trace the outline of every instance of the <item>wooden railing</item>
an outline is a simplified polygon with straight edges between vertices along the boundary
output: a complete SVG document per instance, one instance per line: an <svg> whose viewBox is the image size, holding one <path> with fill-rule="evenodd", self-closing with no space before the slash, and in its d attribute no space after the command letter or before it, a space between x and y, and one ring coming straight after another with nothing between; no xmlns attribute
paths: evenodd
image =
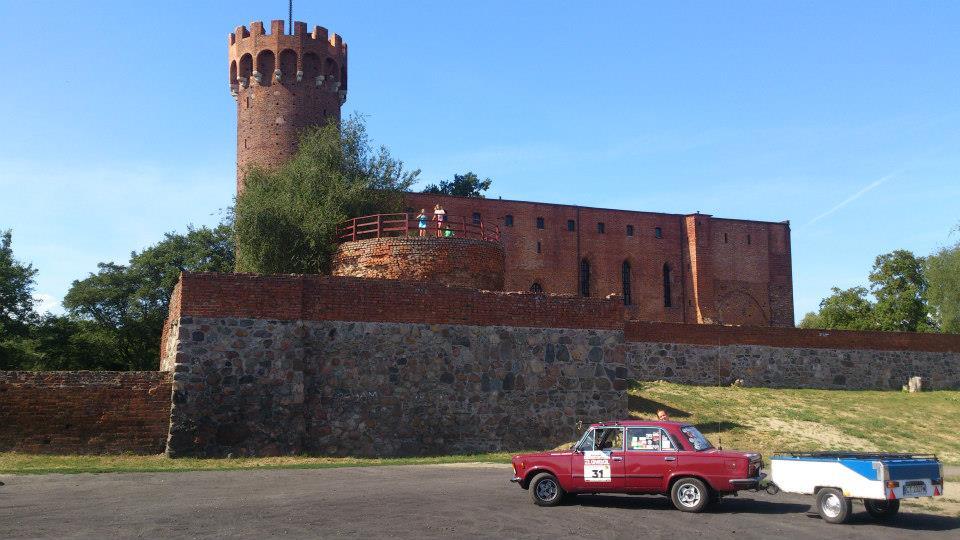
<svg viewBox="0 0 960 540"><path fill-rule="evenodd" d="M354 218L343 223L337 228L337 241L342 242L376 238L397 237L461 238L500 242L499 225L485 226L482 220L476 220L462 216L448 216L441 222L434 220L433 214L427 214L425 222L416 218L418 214L403 213L401 214L379 214Z"/></svg>

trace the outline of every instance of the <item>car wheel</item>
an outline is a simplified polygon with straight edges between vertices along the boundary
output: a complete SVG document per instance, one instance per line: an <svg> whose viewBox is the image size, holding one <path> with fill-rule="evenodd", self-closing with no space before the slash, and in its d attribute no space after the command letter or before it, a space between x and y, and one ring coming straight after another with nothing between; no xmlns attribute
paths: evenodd
<svg viewBox="0 0 960 540"><path fill-rule="evenodd" d="M564 497L565 493L555 476L549 473L539 473L530 481L530 492L534 503L539 506L555 506L559 504Z"/></svg>
<svg viewBox="0 0 960 540"><path fill-rule="evenodd" d="M818 492L816 500L817 509L822 519L828 522L837 524L845 522L851 513L851 502L849 498L844 497L840 490L833 488L824 488Z"/></svg>
<svg viewBox="0 0 960 540"><path fill-rule="evenodd" d="M687 512L701 512L707 505L711 498L711 494L708 488L701 480L694 478L682 478L675 482L671 490L671 499L675 507L679 510Z"/></svg>
<svg viewBox="0 0 960 540"><path fill-rule="evenodd" d="M900 500L864 499L864 505L866 510L874 519L881 520L889 519L898 513L900 506Z"/></svg>

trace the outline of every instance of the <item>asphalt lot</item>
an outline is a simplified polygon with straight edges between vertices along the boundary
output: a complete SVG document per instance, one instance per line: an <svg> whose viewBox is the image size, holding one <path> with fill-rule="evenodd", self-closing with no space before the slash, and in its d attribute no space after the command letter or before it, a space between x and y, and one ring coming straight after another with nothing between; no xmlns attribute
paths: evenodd
<svg viewBox="0 0 960 540"><path fill-rule="evenodd" d="M808 497L745 493L702 515L676 512L665 497L579 496L574 503L554 508L534 507L527 492L510 483L509 465L440 465L321 469L131 474L0 476L0 538L217 537L243 538L392 537L396 538L457 537L548 538L577 536L583 538L770 538L950 538L960 537L960 519L905 512L891 524L879 525L870 520L858 503L851 525L827 525L812 513Z"/></svg>

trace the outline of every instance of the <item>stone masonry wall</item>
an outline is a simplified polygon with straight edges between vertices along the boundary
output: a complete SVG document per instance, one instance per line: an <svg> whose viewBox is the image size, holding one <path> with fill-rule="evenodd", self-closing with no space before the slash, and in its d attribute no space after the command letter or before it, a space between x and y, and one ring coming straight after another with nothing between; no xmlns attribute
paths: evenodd
<svg viewBox="0 0 960 540"><path fill-rule="evenodd" d="M169 429L171 384L170 374L162 372L94 372L88 371L44 372L0 371L0 451L79 454L120 453L157 454L163 452Z"/></svg>
<svg viewBox="0 0 960 540"><path fill-rule="evenodd" d="M960 388L960 355L949 346L936 351L825 348L821 342L791 348L757 344L638 341L645 329L611 330L481 326L377 322L306 321L181 316L171 328L170 358L163 361L174 369L174 399L168 452L172 455L271 455L304 452L339 455L398 455L488 451L550 446L574 438L575 423L625 417L627 380L664 380L697 384L728 384L739 378L748 386L827 388L898 388L911 374L927 377L935 388Z"/></svg>

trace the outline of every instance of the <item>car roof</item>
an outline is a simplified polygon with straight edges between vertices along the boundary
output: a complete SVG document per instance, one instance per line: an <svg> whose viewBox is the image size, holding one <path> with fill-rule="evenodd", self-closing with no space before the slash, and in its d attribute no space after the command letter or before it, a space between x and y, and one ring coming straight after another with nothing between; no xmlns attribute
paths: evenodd
<svg viewBox="0 0 960 540"><path fill-rule="evenodd" d="M591 424L590 427L606 427L619 426L623 427L644 426L687 426L691 424L683 422L670 421L652 420L640 420L632 419L630 420L618 420L595 423Z"/></svg>

